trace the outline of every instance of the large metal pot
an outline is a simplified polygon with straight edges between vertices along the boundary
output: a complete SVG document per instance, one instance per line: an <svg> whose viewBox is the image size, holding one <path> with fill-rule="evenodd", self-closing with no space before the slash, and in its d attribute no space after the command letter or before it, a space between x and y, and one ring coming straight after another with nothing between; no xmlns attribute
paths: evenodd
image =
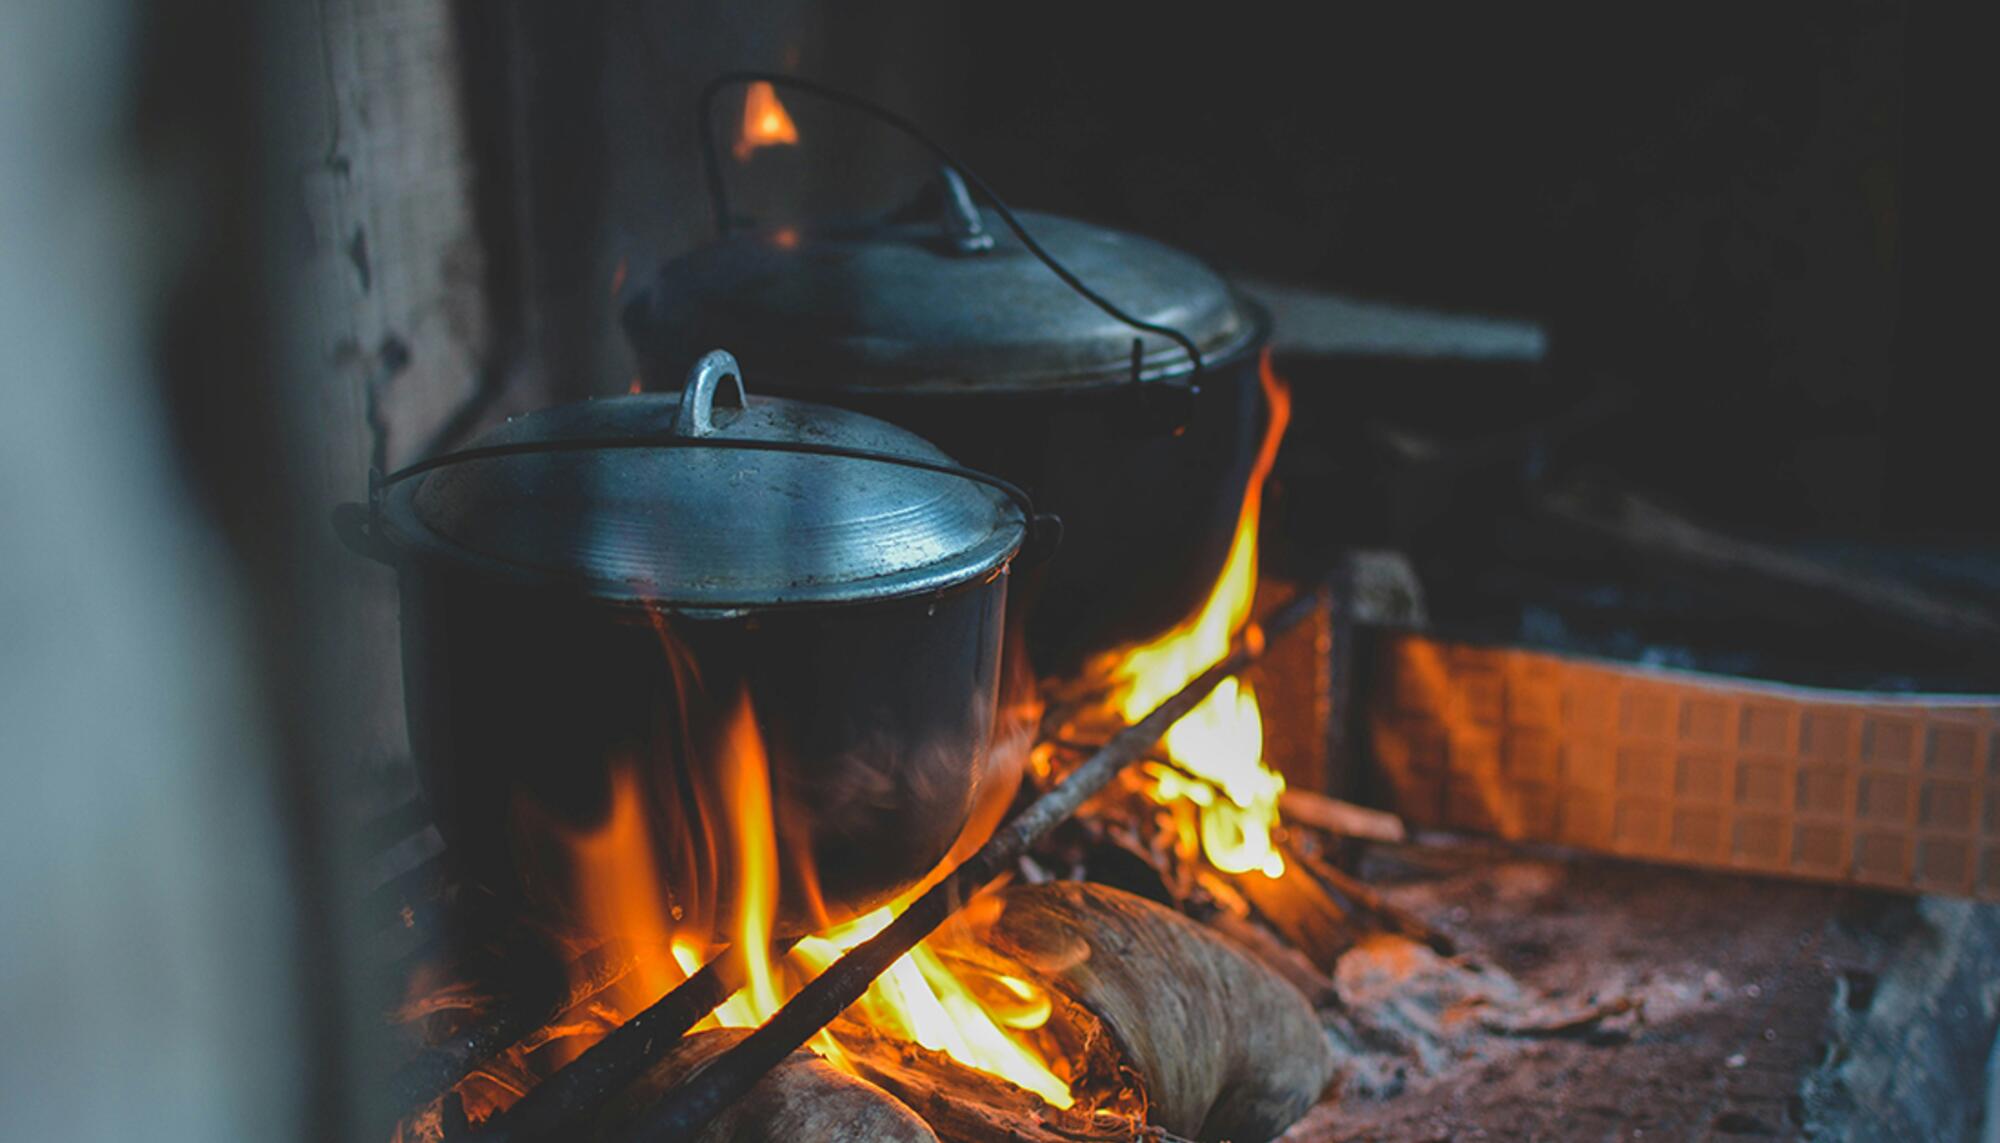
<svg viewBox="0 0 2000 1143"><path fill-rule="evenodd" d="M911 433L855 413L780 399L745 397L734 359L718 351L700 359L680 396L645 394L582 402L520 417L466 450L391 476L368 536L400 569L407 704L413 746L450 853L483 881L561 910L574 904L576 839L602 832L620 783L643 794L647 843L673 917L717 920L735 898L743 798L729 785L766 757L781 876L782 923L813 928L872 907L932 870L996 780L989 760L1007 573L1031 523L1018 491L963 468Z"/></svg>
<svg viewBox="0 0 2000 1143"><path fill-rule="evenodd" d="M701 344L746 344L760 387L868 413L915 431L963 461L1015 481L1064 522L1064 544L1031 594L1026 622L1033 659L1043 672L1068 673L1092 652L1157 635L1197 609L1223 567L1257 444L1260 419L1259 357L1268 332L1265 315L1198 260L1148 239L1064 218L1022 211L1013 217L1057 264L1124 312L1121 319L1071 288L991 210L977 210L948 167L929 203L894 220L805 230L771 227L740 230L665 265L627 305L623 321L649 388L669 384Z"/></svg>

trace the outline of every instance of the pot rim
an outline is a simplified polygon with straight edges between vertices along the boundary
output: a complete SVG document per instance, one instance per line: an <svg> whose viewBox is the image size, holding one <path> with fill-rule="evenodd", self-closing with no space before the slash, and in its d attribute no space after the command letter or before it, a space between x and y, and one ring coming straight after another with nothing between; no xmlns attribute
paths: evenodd
<svg viewBox="0 0 2000 1143"><path fill-rule="evenodd" d="M607 589L603 583L583 577L563 576L474 553L426 532L413 537L393 526L384 528L385 538L401 558L396 565L401 574L417 569L425 573L467 574L507 587L554 594L579 602L630 614L633 622L644 622L643 616L664 613L705 621L738 619L763 615L792 614L832 608L847 609L931 599L982 586L1008 575L1025 539L1025 528L1016 527L1018 533L993 563L972 570L952 569L950 573L915 578L905 574L850 581L855 590L773 600L735 601L678 601L635 588L629 591ZM859 590L882 584L890 585L873 591Z"/></svg>
<svg viewBox="0 0 2000 1143"><path fill-rule="evenodd" d="M636 394L560 405L511 420L470 447L413 464L376 481L376 537L397 561L405 554L464 565L497 582L566 587L586 598L715 613L917 596L988 574L1017 555L1039 521L1026 494L1005 480L959 465L928 442L887 422L830 406L745 394L736 358L717 349L697 360L680 395ZM725 418L716 397L732 390L736 412Z"/></svg>

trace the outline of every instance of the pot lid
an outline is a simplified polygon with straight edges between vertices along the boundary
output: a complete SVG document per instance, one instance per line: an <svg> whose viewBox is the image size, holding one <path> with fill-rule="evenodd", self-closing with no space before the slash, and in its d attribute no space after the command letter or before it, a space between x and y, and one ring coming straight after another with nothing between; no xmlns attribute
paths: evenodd
<svg viewBox="0 0 2000 1143"><path fill-rule="evenodd" d="M406 552L466 565L517 582L568 587L609 600L721 609L885 599L942 589L992 572L1009 560L1025 538L1027 520L1018 491L954 465L945 454L913 434L860 414L802 402L745 396L736 361L718 350L699 360L682 395L644 394L587 400L515 418L463 451L393 475L382 506L385 539Z"/></svg>
<svg viewBox="0 0 2000 1143"><path fill-rule="evenodd" d="M688 360L696 344L754 345L751 363L763 383L785 390L895 391L1096 385L1133 381L1135 337L1140 342L1139 379L1183 377L1193 368L1186 350L1158 333L1142 333L1117 320L1069 287L990 211L975 211L959 184L946 180L942 217L823 229L805 234L786 227L741 231L668 263L625 310L626 331L647 364ZM1250 344L1261 332L1262 319L1220 277L1194 257L1143 237L1061 217L1022 211L1016 215L1029 234L1081 281L1135 319L1181 331L1210 363Z"/></svg>

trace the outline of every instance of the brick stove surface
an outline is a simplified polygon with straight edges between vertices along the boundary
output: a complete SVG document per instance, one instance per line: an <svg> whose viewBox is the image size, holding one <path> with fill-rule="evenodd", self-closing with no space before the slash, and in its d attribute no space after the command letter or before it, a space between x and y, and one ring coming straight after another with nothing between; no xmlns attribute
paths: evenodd
<svg viewBox="0 0 2000 1143"><path fill-rule="evenodd" d="M1399 634L1381 645L1370 712L1374 753L1391 806L1415 824L1570 845L1627 857L1928 892L2000 897L2000 698L1884 695L1786 686L1510 648L1485 647Z"/></svg>

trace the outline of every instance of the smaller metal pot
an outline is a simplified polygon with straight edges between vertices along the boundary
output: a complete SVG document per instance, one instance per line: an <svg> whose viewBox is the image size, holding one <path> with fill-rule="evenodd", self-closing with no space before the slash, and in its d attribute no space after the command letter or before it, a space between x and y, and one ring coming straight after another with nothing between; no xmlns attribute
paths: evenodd
<svg viewBox="0 0 2000 1143"><path fill-rule="evenodd" d="M659 886L676 921L717 921L735 898L743 799L730 786L759 764L767 770L780 876L781 924L811 929L873 907L933 869L990 786L1013 777L988 770L1008 566L1030 533L1031 514L1017 489L965 469L912 434L858 414L797 402L746 397L735 359L717 350L696 364L681 395L616 396L522 416L467 450L392 475L364 538L400 570L409 730L430 798L453 857L484 882L569 912L577 905L576 838L602 833L620 790L640 791ZM757 734L743 734L746 701Z"/></svg>

